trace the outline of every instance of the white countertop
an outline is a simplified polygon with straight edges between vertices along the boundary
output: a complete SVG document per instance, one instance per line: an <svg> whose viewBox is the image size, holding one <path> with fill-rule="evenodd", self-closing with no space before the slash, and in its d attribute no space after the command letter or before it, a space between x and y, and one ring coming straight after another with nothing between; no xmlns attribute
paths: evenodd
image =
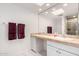
<svg viewBox="0 0 79 59"><path fill-rule="evenodd" d="M58 35L54 34L56 35L52 34L47 34L39 33L41 34L37 33L32 33L31 36L34 37L46 40L48 40L60 43L70 45L75 47L79 47L79 38L71 38L66 36L66 37L61 36L63 35Z"/></svg>

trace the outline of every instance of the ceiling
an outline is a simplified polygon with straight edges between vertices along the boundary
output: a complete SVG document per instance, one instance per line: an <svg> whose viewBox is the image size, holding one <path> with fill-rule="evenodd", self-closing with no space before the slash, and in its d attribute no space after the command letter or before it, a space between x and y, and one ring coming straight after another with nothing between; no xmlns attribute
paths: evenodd
<svg viewBox="0 0 79 59"><path fill-rule="evenodd" d="M40 14L42 15L49 18L53 18L52 19L60 17L60 16L53 15L52 13L51 13L53 8L57 9L55 10L62 8L64 11L65 12L61 15L66 16L77 16L78 12L78 4L76 3L68 3L68 5L67 6L63 6L62 2L61 4L57 4L57 5L49 9L42 13ZM48 12L48 14L45 14L45 12Z"/></svg>
<svg viewBox="0 0 79 59"><path fill-rule="evenodd" d="M48 18L55 18L59 16L54 15L51 13L53 10L52 9L54 9L56 10L62 8L64 10L64 13L63 14L64 16L71 16L71 15L73 16L75 15L78 14L78 3L67 3L67 5L66 6L63 6L64 3L50 3L49 5L48 3L17 3L16 5L20 6L21 7L28 9L30 12L37 13L37 14L40 13L40 15L44 16L44 17L48 17ZM66 4L66 3L65 4Z"/></svg>
<svg viewBox="0 0 79 59"><path fill-rule="evenodd" d="M55 4L57 3L54 3L50 4L50 6L46 6L46 3L14 3L14 4L27 9L32 12L37 13L41 12L39 10L41 7L42 11L45 10L51 6Z"/></svg>

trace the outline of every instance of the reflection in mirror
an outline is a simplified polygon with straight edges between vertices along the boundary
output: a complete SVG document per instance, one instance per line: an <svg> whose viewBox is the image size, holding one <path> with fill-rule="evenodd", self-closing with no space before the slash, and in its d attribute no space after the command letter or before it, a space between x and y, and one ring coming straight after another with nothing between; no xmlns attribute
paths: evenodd
<svg viewBox="0 0 79 59"><path fill-rule="evenodd" d="M69 35L79 35L79 19L78 21L79 17L78 19L79 15L78 17L79 12L78 14L79 11L78 6L79 8L78 3L50 3L50 6L46 6L46 4L45 4L42 6L41 7L42 11L40 11L38 17L39 15L39 22L38 26L39 26L39 32L47 33L46 28L47 30L47 26L51 26L52 28L52 34L56 34ZM40 30L41 29L43 29L43 31ZM45 23L40 22L42 21Z"/></svg>
<svg viewBox="0 0 79 59"><path fill-rule="evenodd" d="M67 32L66 33L70 35L77 35L78 31L77 33L77 25L78 17L76 16L67 16L67 17L66 30Z"/></svg>

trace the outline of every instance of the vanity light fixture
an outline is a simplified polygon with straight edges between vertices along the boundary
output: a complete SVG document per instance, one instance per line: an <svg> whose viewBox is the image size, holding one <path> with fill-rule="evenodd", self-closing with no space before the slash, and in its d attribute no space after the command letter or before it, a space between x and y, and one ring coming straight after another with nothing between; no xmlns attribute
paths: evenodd
<svg viewBox="0 0 79 59"><path fill-rule="evenodd" d="M56 10L51 13L55 15L60 15L64 13L64 11L61 7L61 9Z"/></svg>
<svg viewBox="0 0 79 59"><path fill-rule="evenodd" d="M42 11L41 7L39 10L40 11Z"/></svg>
<svg viewBox="0 0 79 59"><path fill-rule="evenodd" d="M69 4L66 3L64 4L63 5L63 6L67 6Z"/></svg>
<svg viewBox="0 0 79 59"><path fill-rule="evenodd" d="M47 2L46 6L50 6L49 2L48 4Z"/></svg>
<svg viewBox="0 0 79 59"><path fill-rule="evenodd" d="M48 13L49 12L45 12L44 15L47 15Z"/></svg>
<svg viewBox="0 0 79 59"><path fill-rule="evenodd" d="M52 10L55 11L57 9L53 8Z"/></svg>
<svg viewBox="0 0 79 59"><path fill-rule="evenodd" d="M72 16L75 18L77 16Z"/></svg>

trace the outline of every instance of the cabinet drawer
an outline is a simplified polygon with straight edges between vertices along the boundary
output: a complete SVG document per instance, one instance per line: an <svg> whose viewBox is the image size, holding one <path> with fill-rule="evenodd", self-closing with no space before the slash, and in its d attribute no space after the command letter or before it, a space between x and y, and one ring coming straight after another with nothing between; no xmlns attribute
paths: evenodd
<svg viewBox="0 0 79 59"><path fill-rule="evenodd" d="M60 56L60 53L56 52L58 51L58 49L48 46L47 47L47 56Z"/></svg>
<svg viewBox="0 0 79 59"><path fill-rule="evenodd" d="M47 47L47 55L50 56L74 56L74 55L70 53L57 48L58 47L56 47L49 45Z"/></svg>
<svg viewBox="0 0 79 59"><path fill-rule="evenodd" d="M62 50L58 50L58 51L61 55L62 56L73 56L75 55L68 52Z"/></svg>
<svg viewBox="0 0 79 59"><path fill-rule="evenodd" d="M51 41L47 41L47 45L50 45L62 50L70 53L74 55L79 56L79 48L74 47L60 43L55 42Z"/></svg>

